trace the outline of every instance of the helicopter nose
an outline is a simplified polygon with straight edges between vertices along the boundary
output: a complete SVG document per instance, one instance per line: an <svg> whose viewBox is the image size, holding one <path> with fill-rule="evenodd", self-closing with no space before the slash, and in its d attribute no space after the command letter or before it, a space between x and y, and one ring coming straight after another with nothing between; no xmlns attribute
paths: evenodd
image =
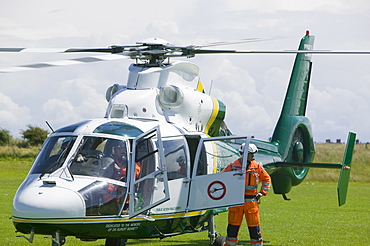
<svg viewBox="0 0 370 246"><path fill-rule="evenodd" d="M76 192L69 189L55 186L51 187L40 186L38 187L27 187L23 190L18 191L13 201L13 216L20 218L66 218L85 217L85 204L82 197Z"/></svg>

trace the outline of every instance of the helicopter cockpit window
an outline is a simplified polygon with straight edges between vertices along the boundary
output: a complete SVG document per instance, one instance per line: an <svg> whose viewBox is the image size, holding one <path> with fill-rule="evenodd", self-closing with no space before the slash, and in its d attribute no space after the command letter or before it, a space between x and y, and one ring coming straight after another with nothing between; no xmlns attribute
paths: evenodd
<svg viewBox="0 0 370 246"><path fill-rule="evenodd" d="M217 156L215 162L216 172L219 172L225 168L225 164L223 163L230 163L241 157L239 151L241 144L245 142L245 139L241 139L237 140L233 139L227 139L229 140L225 140L215 141L214 144L217 150Z"/></svg>
<svg viewBox="0 0 370 246"><path fill-rule="evenodd" d="M86 206L86 216L114 215L117 215L125 201L127 196L127 187L115 185L115 184L103 181L96 181L78 191L84 199ZM128 202L124 203L128 206Z"/></svg>
<svg viewBox="0 0 370 246"><path fill-rule="evenodd" d="M84 121L74 124L66 126L62 128L58 129L55 131L56 133L61 132L73 132L79 127L89 122L89 120L85 120L87 121Z"/></svg>
<svg viewBox="0 0 370 246"><path fill-rule="evenodd" d="M128 151L126 141L120 140L97 137L84 137L81 142L79 147L70 166L70 169L73 175L81 175L99 177L103 177L126 182L126 174L128 162L128 157L127 155Z"/></svg>
<svg viewBox="0 0 370 246"><path fill-rule="evenodd" d="M197 176L206 175L207 173L207 165L208 167L207 160L207 154L205 146L203 146L200 157L199 158L199 162L197 168L196 174Z"/></svg>
<svg viewBox="0 0 370 246"><path fill-rule="evenodd" d="M136 137L143 133L140 129L132 125L127 124L120 122L116 122L112 121L112 122L105 123L97 127L94 131L94 133L102 133L131 137Z"/></svg>
<svg viewBox="0 0 370 246"><path fill-rule="evenodd" d="M216 173L221 171L225 167L225 163L229 163L234 161L240 157L238 150L240 146L240 143L238 143L233 139L220 139L222 140L217 140L204 142L201 150L197 167L196 176L204 175L208 173Z"/></svg>
<svg viewBox="0 0 370 246"><path fill-rule="evenodd" d="M139 166L141 170L139 176L139 173L136 173L136 179L137 179L146 175L153 172L155 169L155 162L153 154L159 150L156 149L154 150L151 139L149 137L148 139L144 139L139 142L138 143L136 149L135 162L137 167Z"/></svg>
<svg viewBox="0 0 370 246"><path fill-rule="evenodd" d="M119 183L110 182L107 180L98 180L91 184L78 191L84 199L86 206L86 216L115 215L119 212L122 205L127 204L125 201L127 196L127 186L128 156L128 145L126 140L122 140L97 137L84 137L81 142L79 147L71 163L70 168L73 175L78 175L100 177L112 179L118 181L122 181Z"/></svg>
<svg viewBox="0 0 370 246"><path fill-rule="evenodd" d="M62 166L66 159L76 139L76 136L61 136L59 137L52 137L47 140L43 146L34 163L30 173L34 174L43 173L41 174L49 173L53 172Z"/></svg>
<svg viewBox="0 0 370 246"><path fill-rule="evenodd" d="M166 168L168 177L168 181L169 180L187 177L187 169L188 169L184 140L180 139L175 139L177 140L167 140L163 141L164 155L165 155L166 163Z"/></svg>

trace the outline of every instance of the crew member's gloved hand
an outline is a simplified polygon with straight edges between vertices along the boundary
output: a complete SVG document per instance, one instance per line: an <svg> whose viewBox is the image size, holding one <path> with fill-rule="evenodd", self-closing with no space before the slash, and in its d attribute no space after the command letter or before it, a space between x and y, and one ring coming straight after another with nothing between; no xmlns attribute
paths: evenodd
<svg viewBox="0 0 370 246"><path fill-rule="evenodd" d="M261 193L257 193L255 198L256 198L257 201L259 201L259 199L263 196L265 196Z"/></svg>

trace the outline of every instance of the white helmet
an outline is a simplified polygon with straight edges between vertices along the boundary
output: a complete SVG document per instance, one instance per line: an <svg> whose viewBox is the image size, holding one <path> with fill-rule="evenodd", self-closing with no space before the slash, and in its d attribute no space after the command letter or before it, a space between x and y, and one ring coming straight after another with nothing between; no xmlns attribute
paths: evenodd
<svg viewBox="0 0 370 246"><path fill-rule="evenodd" d="M258 150L258 149L255 144L250 143L249 145L248 152L248 153L252 153L253 154L259 151ZM242 155L244 151L245 143L244 143L240 146L239 150L239 153Z"/></svg>
<svg viewBox="0 0 370 246"><path fill-rule="evenodd" d="M253 154L258 152L258 149L255 144L249 144L248 153L252 153Z"/></svg>

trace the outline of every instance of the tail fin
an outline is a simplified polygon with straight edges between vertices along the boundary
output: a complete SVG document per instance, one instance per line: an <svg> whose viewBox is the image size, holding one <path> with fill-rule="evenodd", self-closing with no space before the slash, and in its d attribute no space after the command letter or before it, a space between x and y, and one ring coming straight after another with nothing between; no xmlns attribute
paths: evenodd
<svg viewBox="0 0 370 246"><path fill-rule="evenodd" d="M272 142L277 146L283 162L293 162L297 163L306 162L312 162L315 153L310 120L305 117L307 102L311 70L311 54L300 53L302 54L297 54L280 116L272 137ZM289 192L292 186L297 185L303 181L308 172L308 168L302 168L282 167L275 171L271 176L275 194L285 194ZM299 50L312 50L314 41L314 36L310 36L308 31L299 44Z"/></svg>
<svg viewBox="0 0 370 246"><path fill-rule="evenodd" d="M308 93L312 62L311 61L311 54L297 54L291 76L289 84L281 114L283 115L296 116L304 116L306 111ZM307 33L302 39L299 46L299 50L313 50L314 37Z"/></svg>
<svg viewBox="0 0 370 246"><path fill-rule="evenodd" d="M280 117L274 131L272 138L272 142L275 142L279 144L279 151L285 161L290 161L288 154L290 151L290 146L294 140L294 135L299 135L299 141L303 141L307 142L305 146L310 148L312 136L311 131L311 125L309 121L305 116L307 103L310 78L312 65L311 58L311 54L300 53L296 55L296 57L286 94ZM307 32L305 36L302 38L299 46L299 50L313 50L314 37ZM306 135L304 136L310 139L302 139L303 135ZM296 133L298 129L300 133ZM305 158L305 161L310 161Z"/></svg>
<svg viewBox="0 0 370 246"><path fill-rule="evenodd" d="M274 163L275 167L279 167L271 175L274 193L284 195L290 191L292 186L297 185L303 181L307 174L309 167L321 167L342 168L338 185L338 196L339 206L343 205L346 200L350 171L350 167L356 134L350 133L348 137L346 150L342 165L336 164L332 164L312 163L315 152L310 120L306 117L305 118L312 64L311 59L311 55L306 53L296 54L296 57L281 113L280 117L274 131L272 138L272 142L276 145L282 158L282 162ZM314 41L314 36L310 36L308 31L299 44L299 50L312 50Z"/></svg>

